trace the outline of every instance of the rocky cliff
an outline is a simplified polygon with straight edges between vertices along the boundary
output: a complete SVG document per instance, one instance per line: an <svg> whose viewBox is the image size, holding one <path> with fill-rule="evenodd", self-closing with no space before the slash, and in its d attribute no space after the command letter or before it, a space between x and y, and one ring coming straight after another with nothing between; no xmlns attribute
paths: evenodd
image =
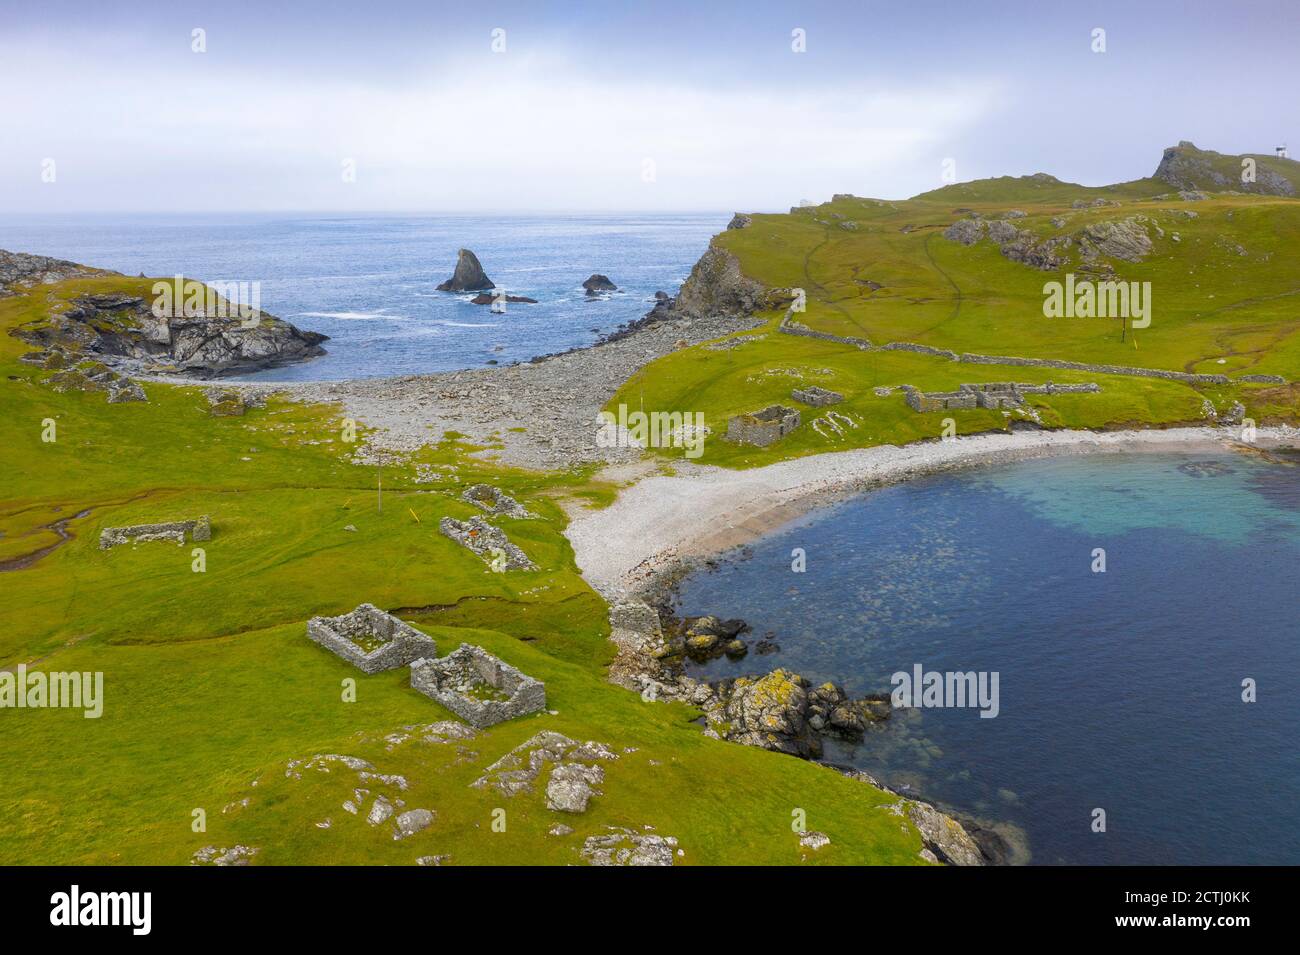
<svg viewBox="0 0 1300 955"><path fill-rule="evenodd" d="M327 336L302 329L257 309L242 317L232 309L214 307L211 295L194 314L156 314L153 300L145 295L121 293L89 293L64 301L53 302L44 317L11 330L11 334L40 350L23 357L23 361L56 371L67 371L89 361L125 375L170 374L209 378L270 368L319 356ZM110 277L118 274L56 259L0 251L0 294L19 294L37 286L81 277Z"/></svg>
<svg viewBox="0 0 1300 955"><path fill-rule="evenodd" d="M735 255L716 244L712 244L695 265L671 307L671 312L678 317L734 316L743 317L763 310L782 307L793 299L792 293L784 289L771 289L744 274Z"/></svg>
<svg viewBox="0 0 1300 955"><path fill-rule="evenodd" d="M1166 149L1153 176L1181 190L1237 191L1291 197L1296 195L1300 180L1300 161L1261 154L1231 155L1200 149L1188 141L1182 141L1177 145ZM1254 161L1254 181L1243 181L1243 162L1247 159Z"/></svg>

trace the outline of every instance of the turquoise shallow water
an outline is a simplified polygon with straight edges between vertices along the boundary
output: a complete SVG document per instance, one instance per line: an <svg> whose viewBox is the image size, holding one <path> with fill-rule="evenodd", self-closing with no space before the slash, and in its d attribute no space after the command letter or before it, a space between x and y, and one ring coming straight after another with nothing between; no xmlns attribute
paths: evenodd
<svg viewBox="0 0 1300 955"><path fill-rule="evenodd" d="M834 679L856 693L890 689L890 674L913 669L998 672L1000 713L982 720L975 709L900 710L857 747L837 746L826 755L981 819L1012 825L1036 863L1300 863L1300 469L1241 456L1161 454L1057 458L931 478L885 489L811 516L681 583L679 611L742 617L781 646L775 654L697 666L695 674L713 678L789 667L814 680ZM1242 680L1256 680L1259 702L1242 702ZM792 572L791 552L806 550L807 572ZM1090 829L1096 808L1106 810L1106 833ZM1106 550L1106 572L1092 572L1096 548Z"/></svg>

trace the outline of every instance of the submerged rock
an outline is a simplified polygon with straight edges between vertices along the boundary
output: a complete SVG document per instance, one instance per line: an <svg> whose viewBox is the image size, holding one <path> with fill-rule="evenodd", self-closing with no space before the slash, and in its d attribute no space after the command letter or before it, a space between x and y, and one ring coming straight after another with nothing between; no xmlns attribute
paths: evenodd
<svg viewBox="0 0 1300 955"><path fill-rule="evenodd" d="M453 276L436 287L440 291L462 292L471 291L487 291L497 286L486 276L479 261L474 253L467 249L460 248Z"/></svg>

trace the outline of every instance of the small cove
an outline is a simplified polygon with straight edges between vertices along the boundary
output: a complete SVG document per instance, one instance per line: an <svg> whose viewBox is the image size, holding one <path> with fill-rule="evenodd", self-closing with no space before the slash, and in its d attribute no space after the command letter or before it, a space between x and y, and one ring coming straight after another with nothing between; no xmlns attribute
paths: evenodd
<svg viewBox="0 0 1300 955"><path fill-rule="evenodd" d="M1300 467L1236 454L1199 452L1066 456L940 475L889 487L806 516L680 582L677 612L745 618L752 626L749 657L692 666L692 675L710 680L786 667L816 682L834 679L855 695L891 689L890 674L921 664L926 670L1000 673L1000 714L982 720L975 709L898 710L859 746L828 746L827 759L867 770L887 784L980 819L1010 823L1024 832L1035 864L1294 863L1300 860L1300 765L1293 746L1300 723L1300 645L1295 624L1300 586ZM1242 703L1242 679L1256 680L1259 702ZM1092 832L1092 812L1106 809L1107 832ZM766 635L781 649L761 656L753 648ZM806 552L806 572L792 571L796 547ZM1106 572L1093 573L1098 547L1106 551Z"/></svg>

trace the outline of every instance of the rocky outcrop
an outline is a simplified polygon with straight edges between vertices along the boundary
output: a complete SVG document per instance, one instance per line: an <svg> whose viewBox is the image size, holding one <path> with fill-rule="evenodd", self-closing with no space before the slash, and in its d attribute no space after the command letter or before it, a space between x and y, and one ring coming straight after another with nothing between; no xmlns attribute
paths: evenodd
<svg viewBox="0 0 1300 955"><path fill-rule="evenodd" d="M586 296L595 296L603 292L610 292L617 291L617 287L607 276L597 273L592 275L582 283L582 287L586 290Z"/></svg>
<svg viewBox="0 0 1300 955"><path fill-rule="evenodd" d="M497 286L486 276L476 255L468 249L460 249L453 276L436 287L439 291L462 292L491 290Z"/></svg>
<svg viewBox="0 0 1300 955"><path fill-rule="evenodd" d="M1181 141L1178 145L1165 149L1160 162L1153 175L1180 190L1190 192L1231 190L1281 196L1295 196L1300 178L1300 162L1284 158L1252 154L1233 155L1200 149L1188 141ZM1242 160L1248 158L1255 160L1255 181L1242 181Z"/></svg>
<svg viewBox="0 0 1300 955"><path fill-rule="evenodd" d="M1069 265L1069 250L1077 243L1084 265L1108 267L1102 259L1115 258L1130 262L1140 261L1152 251L1152 243L1142 217L1131 218L1090 223L1073 235L1060 235L1041 239L1031 231L1019 228L1007 219L987 221L973 218L961 219L949 226L943 234L946 239L967 246L974 245L986 236L998 245L1002 254L1013 261L1044 271L1055 271Z"/></svg>
<svg viewBox="0 0 1300 955"><path fill-rule="evenodd" d="M649 833L641 833L620 827L609 827L609 834L588 837L585 841L581 853L583 859L593 866L655 866L668 867L673 865L674 854L679 852L677 838Z"/></svg>
<svg viewBox="0 0 1300 955"><path fill-rule="evenodd" d="M814 688L799 674L781 668L759 678L744 677L712 685L714 696L704 707L709 729L720 738L806 758L820 758L823 736L847 739L860 739L869 723L888 718L890 706L887 698L850 699L843 689L829 682Z"/></svg>
<svg viewBox="0 0 1300 955"><path fill-rule="evenodd" d="M1110 220L1092 223L1084 227L1077 236L1083 260L1091 264L1101 257L1114 258L1129 262L1139 262L1152 251L1152 242L1143 223L1136 216L1121 220Z"/></svg>
<svg viewBox="0 0 1300 955"><path fill-rule="evenodd" d="M0 296L20 293L40 284L50 284L74 278L115 276L121 273L93 268L69 261L43 256L12 252L0 249Z"/></svg>
<svg viewBox="0 0 1300 955"><path fill-rule="evenodd" d="M794 300L794 294L784 289L770 289L759 282L744 275L737 258L727 250L717 245L711 245L697 262L682 287L672 307L673 314L691 317L702 317L719 315L745 317L759 311L784 307Z"/></svg>
<svg viewBox="0 0 1300 955"><path fill-rule="evenodd" d="M737 212L730 221L727 226L728 230L741 229L748 227L752 224L752 216Z"/></svg>
<svg viewBox="0 0 1300 955"><path fill-rule="evenodd" d="M260 310L248 318L210 313L205 302L196 315L159 315L144 297L121 294L89 294L75 299L63 310L52 310L44 319L12 330L11 334L41 350L29 359L47 368L63 368L88 358L103 362L117 372L128 374L164 373L207 378L271 368L319 356L325 351L320 345L328 336L300 329Z"/></svg>

